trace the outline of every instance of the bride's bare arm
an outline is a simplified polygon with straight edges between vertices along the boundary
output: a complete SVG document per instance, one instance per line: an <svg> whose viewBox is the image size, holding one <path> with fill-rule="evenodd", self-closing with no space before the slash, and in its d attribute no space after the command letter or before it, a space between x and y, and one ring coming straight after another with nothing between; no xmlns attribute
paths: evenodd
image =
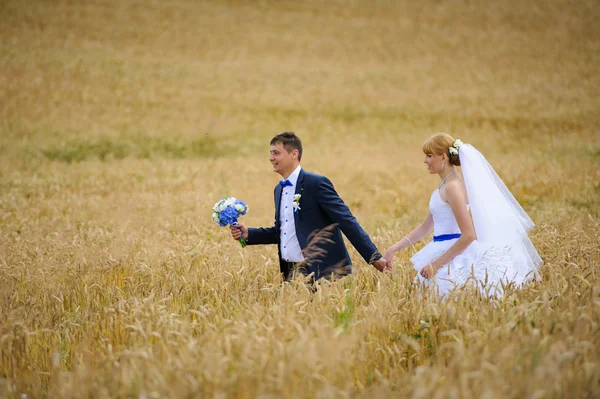
<svg viewBox="0 0 600 399"><path fill-rule="evenodd" d="M384 258L389 261L392 261L395 253L398 251L403 249L421 240L422 239L433 230L433 218L429 211L424 221L409 233L409 234L393 245L385 252Z"/></svg>
<svg viewBox="0 0 600 399"><path fill-rule="evenodd" d="M440 257L430 264L434 271L432 275L430 268L426 267L422 269L421 274L424 278L429 278L444 265L451 261L465 250L476 238L476 236L472 220L467 209L467 202L462 185L463 183L459 181L452 181L447 184L445 190L446 196L451 207L461 232L461 237Z"/></svg>

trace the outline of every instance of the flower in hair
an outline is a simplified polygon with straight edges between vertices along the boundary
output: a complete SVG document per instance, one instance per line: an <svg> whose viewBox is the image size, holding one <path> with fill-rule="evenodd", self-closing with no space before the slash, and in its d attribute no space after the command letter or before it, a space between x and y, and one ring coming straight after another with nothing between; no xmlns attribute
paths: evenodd
<svg viewBox="0 0 600 399"><path fill-rule="evenodd" d="M460 139L456 139L452 146L452 147L449 148L449 153L452 155L458 155L458 151L460 147L463 143Z"/></svg>

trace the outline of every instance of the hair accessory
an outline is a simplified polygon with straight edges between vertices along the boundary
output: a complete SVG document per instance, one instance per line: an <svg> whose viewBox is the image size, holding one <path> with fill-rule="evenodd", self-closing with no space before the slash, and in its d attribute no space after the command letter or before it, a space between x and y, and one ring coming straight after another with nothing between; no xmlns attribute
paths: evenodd
<svg viewBox="0 0 600 399"><path fill-rule="evenodd" d="M460 147L463 143L460 139L456 139L452 146L453 147L449 147L449 153L452 155L458 155L459 151L458 151Z"/></svg>

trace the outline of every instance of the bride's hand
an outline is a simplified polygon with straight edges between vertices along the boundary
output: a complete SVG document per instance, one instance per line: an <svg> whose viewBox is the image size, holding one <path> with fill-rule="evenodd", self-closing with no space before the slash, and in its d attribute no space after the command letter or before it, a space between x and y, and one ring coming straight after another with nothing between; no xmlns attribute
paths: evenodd
<svg viewBox="0 0 600 399"><path fill-rule="evenodd" d="M425 278L428 279L432 278L435 274L437 272L437 268L436 268L430 263L421 270L420 275Z"/></svg>
<svg viewBox="0 0 600 399"><path fill-rule="evenodd" d="M394 257L394 252L393 252L389 250L383 255L383 258L387 260L390 265L393 261Z"/></svg>

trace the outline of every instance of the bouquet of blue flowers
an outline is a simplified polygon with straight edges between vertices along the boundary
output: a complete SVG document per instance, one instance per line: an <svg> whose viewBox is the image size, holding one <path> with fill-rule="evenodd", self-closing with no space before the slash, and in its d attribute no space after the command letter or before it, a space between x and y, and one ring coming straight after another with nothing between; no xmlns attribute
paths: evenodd
<svg viewBox="0 0 600 399"><path fill-rule="evenodd" d="M244 202L233 197L229 197L219 201L214 205L212 219L222 227L230 225L235 226L239 217L244 215L248 212L248 207ZM243 237L239 237L239 241L243 249L247 244Z"/></svg>

